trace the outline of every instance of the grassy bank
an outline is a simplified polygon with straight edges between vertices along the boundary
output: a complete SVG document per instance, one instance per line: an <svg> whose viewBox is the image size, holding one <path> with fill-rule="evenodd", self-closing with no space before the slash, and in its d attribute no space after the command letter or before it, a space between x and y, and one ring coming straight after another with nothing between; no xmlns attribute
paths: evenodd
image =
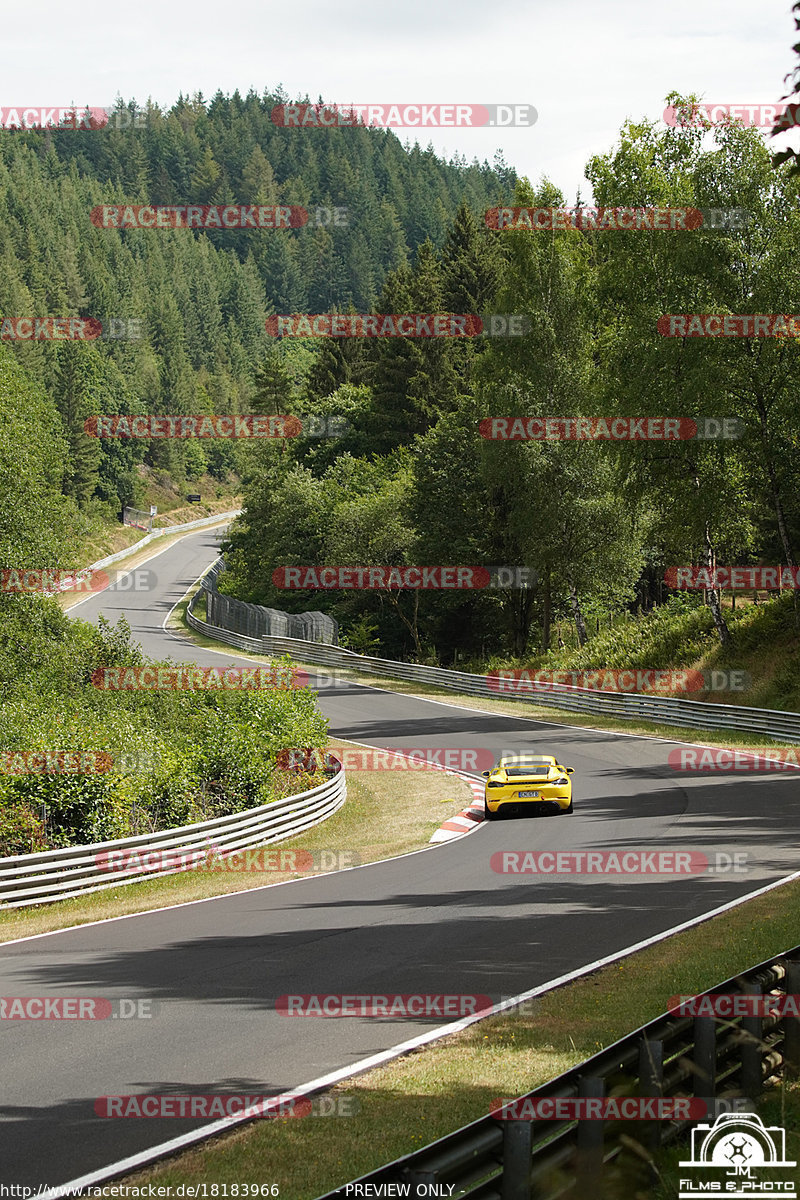
<svg viewBox="0 0 800 1200"><path fill-rule="evenodd" d="M625 634L626 644L632 637L642 647L629 655L613 644L620 631L611 631L579 653L546 656L526 663L529 670L598 670L602 666L697 670L743 670L751 682L745 692L692 692L689 699L800 712L800 637L794 635L794 598L788 594L768 604L740 606L735 615L735 648L724 656L714 645L715 634L705 627L710 619L707 609L691 608L669 620L669 638L665 634L665 614L654 614L637 624L635 634ZM349 669L319 667L298 657L297 664L320 675L327 675L402 694L425 697L474 710L606 731L645 735L712 746L792 746L791 742L733 730L702 730L637 719L632 721L590 713L580 713L536 702L535 697L482 698L432 685L405 681ZM169 626L204 648L222 651L225 644L190 629L185 617L191 592L173 611ZM500 669L495 661L482 667L459 663L459 669L476 673ZM269 663L270 657L237 650L235 655ZM205 619L205 607L202 595L194 612L199 619ZM684 655L674 649L684 635L687 639ZM690 660L670 663L670 656Z"/></svg>
<svg viewBox="0 0 800 1200"><path fill-rule="evenodd" d="M734 610L728 602L723 611L732 637L729 647L721 646L710 611L695 595L675 594L668 603L643 615L616 620L612 627L595 632L583 648L570 644L546 654L529 654L522 660L494 658L487 663L459 663L459 668L476 672L506 668L572 672L618 669L688 670L708 673L707 683L714 684L713 672L744 672L746 686L730 691L727 680L722 687L701 687L699 679L693 679L688 699L794 711L800 711L800 606L795 592L787 592L756 604L740 600Z"/></svg>

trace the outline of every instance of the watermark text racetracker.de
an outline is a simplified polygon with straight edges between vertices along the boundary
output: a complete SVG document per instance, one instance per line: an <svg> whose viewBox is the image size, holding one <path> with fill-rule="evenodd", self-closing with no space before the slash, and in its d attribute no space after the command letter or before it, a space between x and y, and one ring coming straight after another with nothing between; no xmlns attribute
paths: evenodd
<svg viewBox="0 0 800 1200"><path fill-rule="evenodd" d="M228 873L239 874L260 873L293 874L323 873L350 868L361 864L361 856L357 851L340 849L252 848L233 851L214 844L170 849L154 849L138 848L101 851L95 855L95 865L101 871L127 876L166 872Z"/></svg>
<svg viewBox="0 0 800 1200"><path fill-rule="evenodd" d="M670 567L665 570L664 581L668 587L680 590L716 590L720 589L735 590L797 590L800 586L800 568L781 565L739 566L716 566L712 568L700 566L683 565Z"/></svg>
<svg viewBox="0 0 800 1200"><path fill-rule="evenodd" d="M278 997L275 1003L275 1012L284 1017L317 1017L328 1018L365 1017L383 1019L405 1019L417 1017L461 1018L492 1010L494 1003L490 996L479 994L388 994L286 994Z"/></svg>
<svg viewBox="0 0 800 1200"><path fill-rule="evenodd" d="M0 751L0 775L80 775L105 774L113 770L115 760L110 753L103 751L50 749L40 750Z"/></svg>
<svg viewBox="0 0 800 1200"><path fill-rule="evenodd" d="M359 127L402 128L441 128L530 127L535 124L538 114L534 105L524 104L422 103L416 102L384 103L298 103L277 105L271 110L272 123L282 128L309 129Z"/></svg>
<svg viewBox="0 0 800 1200"><path fill-rule="evenodd" d="M85 435L100 438L170 439L175 438L282 438L299 436L304 428L300 419L291 415L204 415L198 416L176 415L167 416L143 415L105 414L87 418L84 424Z"/></svg>
<svg viewBox="0 0 800 1200"><path fill-rule="evenodd" d="M114 773L131 773L153 771L162 761L163 756L156 750L150 747L110 752L102 750L51 748L7 750L0 751L0 775L90 775Z"/></svg>
<svg viewBox="0 0 800 1200"><path fill-rule="evenodd" d="M145 592L154 590L158 581L157 573L151 569L143 567L126 570L112 567L110 571L87 568L77 572L69 571L58 568L0 568L0 592L51 595L61 592L94 593L113 586L115 591L128 591Z"/></svg>
<svg viewBox="0 0 800 1200"><path fill-rule="evenodd" d="M193 666L154 664L150 666L122 668L98 668L91 676L92 685L101 690L114 691L161 690L182 691L214 690L219 691L293 689L307 686L309 679L308 673L295 668L274 666L246 668L242 667L204 668Z"/></svg>
<svg viewBox="0 0 800 1200"><path fill-rule="evenodd" d="M746 671L739 669L719 669L705 670L689 669L599 668L592 670L574 670L524 669L496 669L485 676L489 689L498 693L521 694L555 692L567 688L584 691L657 694L669 695L692 692L745 691L750 687L750 676Z"/></svg>
<svg viewBox="0 0 800 1200"><path fill-rule="evenodd" d="M576 206L557 208L489 208L484 215L484 224L490 230L508 230L545 231L574 230L585 232L624 231L694 231L700 229L744 229L750 220L750 213L743 209L646 208Z"/></svg>
<svg viewBox="0 0 800 1200"><path fill-rule="evenodd" d="M25 593L49 595L64 591L93 592L102 591L110 585L110 576L104 571L87 569L77 572L54 568L18 568L10 567L0 569L0 593Z"/></svg>
<svg viewBox="0 0 800 1200"><path fill-rule="evenodd" d="M770 103L718 102L697 101L681 105L669 105L663 112L664 123L672 127L694 125L698 126L727 124L733 121L739 121L746 127L772 129L779 117L786 127L800 123L798 115L799 106L795 104Z"/></svg>
<svg viewBox="0 0 800 1200"><path fill-rule="evenodd" d="M272 574L272 582L276 588L288 590L432 590L511 589L536 586L537 576L532 568L511 565L487 566L414 565L408 566L370 565L324 566L317 564L304 565L288 565L275 568Z"/></svg>
<svg viewBox="0 0 800 1200"><path fill-rule="evenodd" d="M116 414L103 414L88 418L84 423L84 432L89 436L104 438L131 438L154 439L183 438L274 438L303 436L312 439L325 437L342 438L352 431L352 425L344 416L337 414L308 414L301 419L292 415L236 414L207 414L200 416L174 415L169 416Z"/></svg>
<svg viewBox="0 0 800 1200"><path fill-rule="evenodd" d="M697 747L681 746L669 751L668 764L673 770L689 772L704 771L725 773L748 772L788 772L800 770L800 748L787 749L762 747Z"/></svg>
<svg viewBox="0 0 800 1200"><path fill-rule="evenodd" d="M27 316L6 316L0 319L0 341L93 341L98 339L109 340L141 340L143 335L143 319L117 316L102 320L98 318L60 317L50 315L41 317Z"/></svg>
<svg viewBox="0 0 800 1200"><path fill-rule="evenodd" d="M276 338L291 337L301 338L320 337L345 338L466 338L483 336L496 337L514 337L527 335L531 327L530 318L523 314L486 314L442 313L389 313L309 313L277 314L266 319L265 328L268 335Z"/></svg>
<svg viewBox="0 0 800 1200"><path fill-rule="evenodd" d="M516 1099L500 1097L491 1102L490 1113L495 1119L514 1121L526 1120L533 1121L641 1120L650 1121L703 1119L707 1114L706 1100L698 1098L666 1097L649 1098L630 1096L613 1096L600 1098L531 1096Z"/></svg>
<svg viewBox="0 0 800 1200"><path fill-rule="evenodd" d="M159 1014L161 1003L148 997L117 997L113 998L90 996L18 996L14 997L0 997L0 1020L72 1020L151 1019Z"/></svg>
<svg viewBox="0 0 800 1200"><path fill-rule="evenodd" d="M218 1093L214 1094L169 1094L124 1095L99 1097L94 1103L95 1115L102 1118L177 1119L211 1120L216 1118L235 1117L281 1119L312 1117L349 1117L357 1115L361 1107L360 1097L338 1093L309 1096L284 1093L280 1095Z"/></svg>
<svg viewBox="0 0 800 1200"><path fill-rule="evenodd" d="M348 226L347 208L342 206L332 208L321 206L310 209L296 205L273 206L245 205L187 205L168 206L148 205L107 205L97 206L91 210L90 219L95 227L107 229L149 229L166 230L183 229L220 230L229 229L286 230L306 227Z"/></svg>
<svg viewBox="0 0 800 1200"><path fill-rule="evenodd" d="M0 108L0 127L9 130L93 130L102 128L108 124L109 114L106 108L98 106L21 106Z"/></svg>
<svg viewBox="0 0 800 1200"><path fill-rule="evenodd" d="M49 129L55 131L112 129L144 128L146 124L146 113L132 105L100 106L28 106L22 105L0 109L0 127L7 130L34 131Z"/></svg>
<svg viewBox="0 0 800 1200"><path fill-rule="evenodd" d="M664 314L657 319L657 333L667 338L690 337L780 338L800 338L800 315L780 313L774 314L710 314L685 313L681 314Z"/></svg>
<svg viewBox="0 0 800 1200"><path fill-rule="evenodd" d="M480 420L478 425L480 436L486 440L585 441L662 441L734 439L741 437L743 423L739 419L710 417L700 419L656 417L488 417Z"/></svg>
<svg viewBox="0 0 800 1200"><path fill-rule="evenodd" d="M0 341L74 341L103 339L108 340L141 340L143 335L143 320L138 318L114 317L104 320L98 318L58 317L51 316L39 317L22 316L16 317L6 316L0 320Z"/></svg>
<svg viewBox="0 0 800 1200"><path fill-rule="evenodd" d="M667 1006L667 1012L679 1016L701 1017L706 1016L728 1021L740 1017L771 1018L800 1018L800 995L788 993L739 993L716 993L693 995L678 995L670 997Z"/></svg>
<svg viewBox="0 0 800 1200"><path fill-rule="evenodd" d="M452 772L478 772L491 769L504 752L484 747L455 748L416 745L390 749L354 746L347 746L337 749L335 756L314 749L296 748L280 750L276 757L276 765L283 769L313 774L318 771L328 769L338 760L347 772L381 770L396 771L423 770L433 767Z"/></svg>
<svg viewBox="0 0 800 1200"><path fill-rule="evenodd" d="M538 876L568 875L579 876L637 876L684 877L708 874L746 874L749 870L747 852L737 851L732 854L724 851L716 851L712 856L701 850L688 849L674 850L631 850L621 852L600 850L570 851L519 851L515 850L495 851L490 858L490 867L493 873Z"/></svg>

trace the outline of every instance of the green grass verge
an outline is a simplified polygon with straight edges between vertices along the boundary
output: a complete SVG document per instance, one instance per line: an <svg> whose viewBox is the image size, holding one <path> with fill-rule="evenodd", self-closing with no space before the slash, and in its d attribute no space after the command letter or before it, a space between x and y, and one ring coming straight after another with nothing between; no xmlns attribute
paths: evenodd
<svg viewBox="0 0 800 1200"><path fill-rule="evenodd" d="M660 1014L672 994L698 992L800 942L800 883L794 882L543 997L529 1010L503 1014L338 1086L331 1094L346 1095L357 1114L349 1117L311 1117L303 1120L259 1121L125 1180L129 1186L200 1183L277 1183L283 1200L309 1200L486 1114L494 1097L521 1094L543 1083ZM435 688L348 672L350 678L401 693L437 698L469 708L570 725L640 734L714 745L750 745L754 739L748 735L609 720L511 700L484 700ZM795 1092L784 1090L768 1098L763 1110L771 1121L796 1128L800 1103ZM660 1195L674 1197L681 1149L662 1153L655 1164L661 1175ZM612 1178L603 1194L636 1197L654 1194L653 1185ZM196 644L222 650L221 644L185 628L185 601L172 616ZM267 656L245 655L267 661Z"/></svg>
<svg viewBox="0 0 800 1200"><path fill-rule="evenodd" d="M104 573L108 575L112 583L119 577L144 564L181 539L197 531L179 529L170 533L166 533L141 548L137 548L137 543L143 541L147 535L141 530L119 525L113 539L109 537L108 542L92 550L85 549L82 557L86 558L89 553L95 556L87 561L99 561L102 557L128 549L128 553L116 563L106 568ZM69 609L86 596L85 592L66 591L58 594L55 598L62 610ZM213 524L203 528L212 531L229 522L220 520L219 524Z"/></svg>
<svg viewBox="0 0 800 1200"><path fill-rule="evenodd" d="M699 690L688 695L688 699L791 711L800 711L800 601L795 590L757 604L739 603L734 611L728 602L723 609L730 634L730 643L723 648L715 629L710 609L696 595L674 594L667 603L635 618L615 620L613 626L593 634L582 648L574 645L543 653L530 653L521 661L511 661L496 655L488 662L461 668L482 673L489 668L520 667L558 671L585 671L613 669L690 669L698 671L742 671L747 676L743 690Z"/></svg>

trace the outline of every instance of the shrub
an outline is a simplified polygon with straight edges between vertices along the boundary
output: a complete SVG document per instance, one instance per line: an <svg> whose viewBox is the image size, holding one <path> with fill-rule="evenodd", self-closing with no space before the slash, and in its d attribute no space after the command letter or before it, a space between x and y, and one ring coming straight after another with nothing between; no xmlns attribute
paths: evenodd
<svg viewBox="0 0 800 1200"><path fill-rule="evenodd" d="M77 621L67 624L49 602L32 600L12 609L20 650L0 718L0 804L6 813L16 812L14 830L26 814L47 813L37 836L49 848L103 841L195 822L257 806L303 789L306 781L287 779L274 763L279 750L299 745L325 746L328 724L317 709L316 695L309 688L241 691L103 691L89 682L97 667L127 666L141 661L123 621L113 629L104 621L98 631ZM108 766L98 771L51 770L32 770L23 756L32 753L93 753L105 756ZM0 857L14 852L0 847Z"/></svg>
<svg viewBox="0 0 800 1200"><path fill-rule="evenodd" d="M0 798L0 858L34 853L45 849L44 825L29 805L22 802L9 802Z"/></svg>

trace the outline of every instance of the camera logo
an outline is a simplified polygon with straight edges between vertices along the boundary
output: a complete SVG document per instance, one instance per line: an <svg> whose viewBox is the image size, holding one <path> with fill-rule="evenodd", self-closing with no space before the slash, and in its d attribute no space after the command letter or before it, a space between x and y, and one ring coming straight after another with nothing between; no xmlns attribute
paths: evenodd
<svg viewBox="0 0 800 1200"><path fill-rule="evenodd" d="M679 1166L704 1171L701 1180L680 1179L680 1200L686 1200L711 1191L722 1191L726 1196L737 1197L751 1196L755 1191L779 1192L782 1196L796 1196L795 1186L791 1179L783 1178L776 1171L797 1166L796 1162L786 1160L785 1130L777 1126L765 1127L760 1117L751 1113L722 1113L713 1125L699 1124L691 1132L691 1159L680 1161Z"/></svg>

